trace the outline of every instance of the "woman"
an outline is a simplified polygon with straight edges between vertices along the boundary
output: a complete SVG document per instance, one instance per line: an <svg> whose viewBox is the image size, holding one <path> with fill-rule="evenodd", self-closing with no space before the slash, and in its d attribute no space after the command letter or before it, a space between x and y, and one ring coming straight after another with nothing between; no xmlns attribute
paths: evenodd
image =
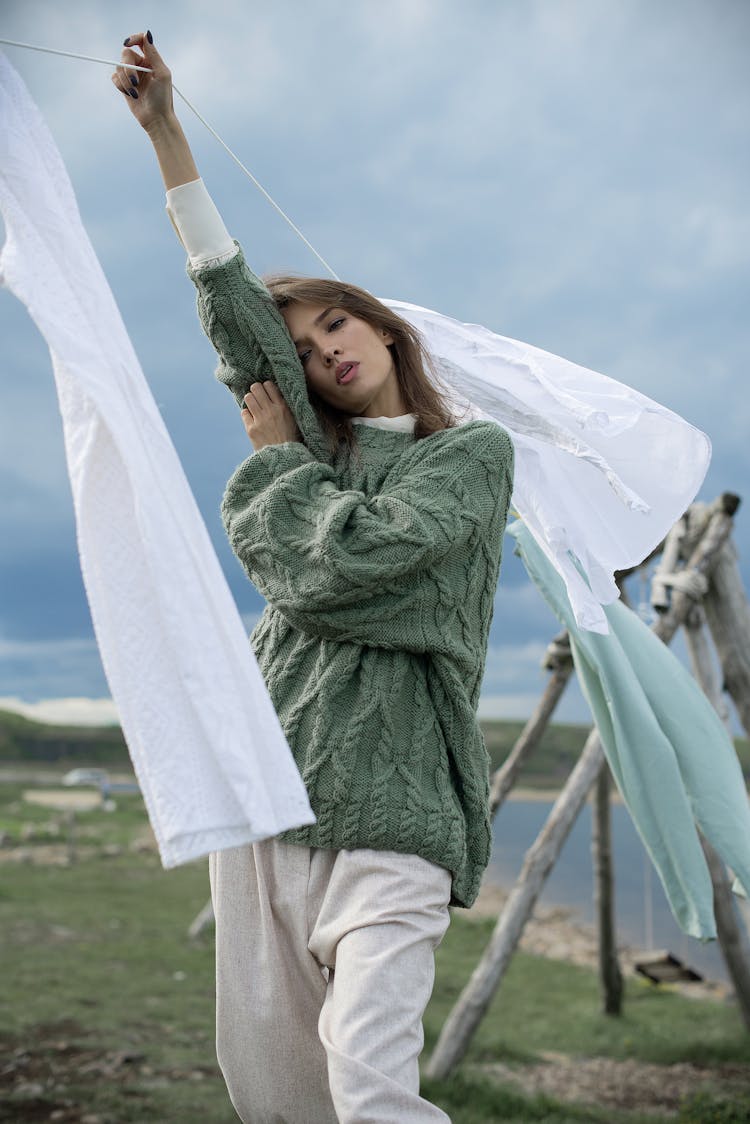
<svg viewBox="0 0 750 1124"><path fill-rule="evenodd" d="M218 376L235 393L254 453L238 467L227 486L221 510L233 550L268 604L250 640L317 816L316 823L269 840L211 855L210 878L216 919L217 1054L233 1103L244 1121L333 1122L424 1122L448 1119L419 1095L418 1057L423 1043L421 1020L434 980L434 952L449 922L448 906L471 906L489 856L488 759L476 714L512 482L513 448L505 431L490 421L458 423L424 372L424 359L414 329L362 290L332 281L278 278L267 287L251 274L206 193L172 106L170 74L147 33L128 37L122 61L150 66L152 76L117 70L112 79L154 144L165 184L170 215L188 252L201 321L220 357Z"/></svg>

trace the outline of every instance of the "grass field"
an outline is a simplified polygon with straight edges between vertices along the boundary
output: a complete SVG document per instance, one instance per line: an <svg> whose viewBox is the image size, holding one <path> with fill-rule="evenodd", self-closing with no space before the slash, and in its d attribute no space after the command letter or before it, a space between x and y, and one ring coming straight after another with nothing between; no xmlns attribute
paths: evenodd
<svg viewBox="0 0 750 1124"><path fill-rule="evenodd" d="M3 974L0 1037L0 1121L59 1121L65 1124L159 1123L222 1124L236 1119L215 1063L213 1044L213 943L210 929L196 942L187 937L187 927L209 897L205 861L164 873L153 850L140 797L122 796L115 811L66 812L27 803L22 784L0 784L0 936ZM684 1124L735 1124L750 1119L750 1040L731 1004L693 1000L629 979L622 1019L600 1016L596 977L587 970L518 953L458 1073L446 1082L425 1081L424 1091L459 1124L534 1121L556 1124L594 1121L639 1124L672 1118ZM425 1018L426 1056L487 940L493 924L457 912L438 955L436 988ZM558 1080L552 1094L540 1095L555 1068L575 1083L592 1070L594 1081L577 1103L568 1103L571 1087ZM617 1074L631 1074L631 1093L601 1098Z"/></svg>

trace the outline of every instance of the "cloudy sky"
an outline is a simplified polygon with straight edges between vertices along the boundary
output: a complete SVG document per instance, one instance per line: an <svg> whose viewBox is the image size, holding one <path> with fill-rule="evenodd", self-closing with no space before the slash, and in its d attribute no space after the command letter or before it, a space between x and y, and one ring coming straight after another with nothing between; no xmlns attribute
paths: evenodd
<svg viewBox="0 0 750 1124"><path fill-rule="evenodd" d="M237 0L104 4L2 0L0 36L115 59L125 35L150 27L177 83L343 277L383 295L413 301L526 341L627 382L708 431L715 454L700 499L745 489L749 469L750 397L747 393L750 139L750 6L743 0L440 0L287 0L282 4L248 5ZM217 509L225 479L249 449L232 400L212 378L214 357L198 326L181 250L165 214L161 183L149 143L110 84L108 67L5 48L45 116L65 159L87 227L249 628L263 606L225 546ZM86 716L88 699L107 698L79 573L70 496L49 355L24 310L8 293L0 293L0 695L32 705L59 699L65 715ZM481 713L526 718L545 684L539 661L558 624L529 583L508 542L491 634ZM203 174L230 228L259 272L283 268L318 273L316 262L186 109L181 114ZM740 508L736 534L746 586L750 586L748 512ZM560 720L587 720L585 704L574 688L557 713Z"/></svg>

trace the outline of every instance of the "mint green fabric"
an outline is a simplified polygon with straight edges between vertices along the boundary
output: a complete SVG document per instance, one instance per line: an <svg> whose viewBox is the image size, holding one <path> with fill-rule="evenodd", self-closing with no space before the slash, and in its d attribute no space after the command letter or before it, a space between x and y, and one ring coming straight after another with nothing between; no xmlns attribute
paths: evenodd
<svg viewBox="0 0 750 1124"><path fill-rule="evenodd" d="M304 441L265 446L244 461L229 480L221 509L234 552L268 604L250 639L277 713L307 788L317 823L282 834L284 841L327 848L372 848L417 854L448 869L453 876L452 905L470 906L490 855L489 759L476 715L512 484L513 446L506 432L493 422L475 421L416 440L413 433L356 426L359 458L341 452L329 460L294 347L264 285L250 273L241 254L222 265L188 269L197 287L199 316L221 359L217 375L241 401L251 382L272 377L295 414Z"/></svg>
<svg viewBox="0 0 750 1124"><path fill-rule="evenodd" d="M659 874L675 918L686 933L705 940L716 936L712 885L695 824L747 888L750 884L750 805L735 750L721 720L687 669L638 617L620 601L604 607L611 633L606 636L578 629L561 578L522 522L515 522L509 526L526 569L569 633L578 680L591 708L609 764L628 809Z"/></svg>

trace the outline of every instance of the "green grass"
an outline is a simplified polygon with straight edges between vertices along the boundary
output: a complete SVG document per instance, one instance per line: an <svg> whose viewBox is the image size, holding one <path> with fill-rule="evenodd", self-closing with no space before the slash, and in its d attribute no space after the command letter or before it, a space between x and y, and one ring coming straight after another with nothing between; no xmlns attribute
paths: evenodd
<svg viewBox="0 0 750 1124"><path fill-rule="evenodd" d="M222 1124L236 1119L214 1059L213 932L190 942L186 928L208 898L206 861L164 872L154 854L132 852L127 846L147 825L138 797L123 797L114 812L93 811L76 815L75 833L97 850L69 867L5 861L0 867L0 937L3 971L0 1055L18 1060L16 1075L28 1082L20 1098L0 1066L0 1121L43 1120L68 1104L100 1116L103 1124L136 1121ZM693 1059L706 1066L725 1061L749 1066L748 1039L732 1006L695 1001L630 980L623 1015L619 1020L600 1016L597 983L591 971L518 953L475 1037L462 1068L448 1081L425 1081L425 1093L449 1113L455 1124L533 1121L560 1124L606 1121L612 1124L649 1124L663 1117L562 1105L547 1097L528 1098L499 1085L482 1068L493 1061L521 1068L549 1049L569 1054L641 1059L662 1064ZM457 912L438 953L435 992L425 1017L426 1057L448 1013L482 953L493 924ZM22 803L23 786L0 786L0 821L10 840L20 839L22 824L48 824L56 813ZM715 1093L684 1107L681 1124L739 1124L740 1105ZM27 831L24 844L30 854L50 833ZM107 857L104 846L124 848Z"/></svg>
<svg viewBox="0 0 750 1124"><path fill-rule="evenodd" d="M600 997L595 972L563 962L517 953L474 1039L467 1061L530 1062L542 1052L565 1050L568 1054L630 1058L667 1065L679 1061L750 1063L750 1040L735 1009L719 1002L700 1002L634 978L626 981L624 1013L616 1019L599 1013ZM437 954L437 981L425 1022L426 1046L431 1050L447 1015L486 946L493 927L492 920L466 921L457 912Z"/></svg>
<svg viewBox="0 0 750 1124"><path fill-rule="evenodd" d="M62 843L71 840L83 847L94 844L100 849L106 846L128 846L137 835L146 829L143 800L139 794L115 794L116 811L111 813L100 807L87 811L76 811L72 818L65 812L27 802L23 798L23 792L34 786L0 783L0 833L5 839L5 845L23 845L32 847L38 844ZM93 788L84 791L95 793Z"/></svg>
<svg viewBox="0 0 750 1124"><path fill-rule="evenodd" d="M115 1112L117 1121L227 1121L236 1120L216 1065L213 1040L213 941L190 942L186 928L208 898L205 862L164 873L155 856L125 853L112 859L96 858L66 868L5 864L0 897L0 926L4 943L3 1029L20 1044L64 1040L83 1051L95 1049L109 1053L127 1051L140 1056L148 1072L116 1073L117 1081L74 1081L65 1094L79 1104L100 1113Z"/></svg>
<svg viewBox="0 0 750 1124"><path fill-rule="evenodd" d="M610 1124L651 1124L665 1119L646 1114L628 1113L578 1106L564 1105L552 1098L544 1096L527 1097L495 1084L488 1080L459 1071L455 1077L443 1082L424 1079L421 1086L422 1093L448 1113L454 1124L525 1124L532 1121L541 1124L602 1124L605 1120Z"/></svg>

